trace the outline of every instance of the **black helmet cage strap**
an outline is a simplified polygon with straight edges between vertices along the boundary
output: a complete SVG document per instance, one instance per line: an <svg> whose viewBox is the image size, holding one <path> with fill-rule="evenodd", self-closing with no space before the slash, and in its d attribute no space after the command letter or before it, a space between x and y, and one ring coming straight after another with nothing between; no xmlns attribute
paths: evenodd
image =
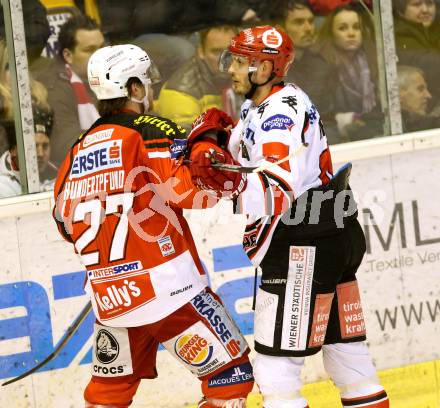
<svg viewBox="0 0 440 408"><path fill-rule="evenodd" d="M252 81L252 76L253 72L249 72L248 75L248 79L251 85L251 89L245 94L245 98L247 99L251 99L254 95L258 87L266 85L268 83L276 77L276 76L273 70L272 71L272 72L268 79L264 83L260 84L258 84Z"/></svg>

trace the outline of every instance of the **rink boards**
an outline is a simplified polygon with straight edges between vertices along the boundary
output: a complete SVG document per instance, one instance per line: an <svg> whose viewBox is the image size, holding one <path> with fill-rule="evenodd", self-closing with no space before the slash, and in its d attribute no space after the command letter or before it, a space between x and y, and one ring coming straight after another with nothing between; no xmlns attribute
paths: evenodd
<svg viewBox="0 0 440 408"><path fill-rule="evenodd" d="M440 166L440 135L435 130L415 134L354 143L335 147L333 153L336 169L349 160L353 162L351 182L360 206L359 218L367 238L367 254L358 273L371 350L384 383L388 386L394 407L440 407L438 392L440 314L440 184L438 174ZM50 194L43 194L0 200L0 380L14 377L31 368L51 352L87 301L83 289L84 271L71 246L61 239L51 218L52 199ZM203 262L208 271L212 286L221 297L251 344L253 333L252 302L254 271L241 248L241 236L244 225L244 217L231 214L231 204L226 202L205 212L191 211L186 213ZM82 402L82 389L88 380L91 357L91 338L93 316L89 316L59 356L40 372L17 383L0 389L0 407L79 407ZM199 383L165 352L158 353L159 379L143 383L133 407L175 408L194 404L200 396ZM309 360L304 371L305 391L314 407L337 407L337 396L328 382L312 384L327 379L318 354ZM420 398L406 406L403 391ZM319 395L334 399L335 405L325 401ZM255 396L250 406L257 406L259 398Z"/></svg>

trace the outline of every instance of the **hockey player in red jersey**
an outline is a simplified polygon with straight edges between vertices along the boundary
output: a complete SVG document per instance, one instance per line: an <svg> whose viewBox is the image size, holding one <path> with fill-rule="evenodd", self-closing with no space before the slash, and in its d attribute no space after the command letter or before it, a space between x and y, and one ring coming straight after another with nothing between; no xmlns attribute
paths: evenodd
<svg viewBox="0 0 440 408"><path fill-rule="evenodd" d="M99 101L100 118L77 141L68 153L60 169L54 191L56 203L54 214L60 232L74 247L87 269L86 290L90 295L96 318L93 348L92 377L84 392L85 407L129 407L141 380L155 378L157 374L155 364L159 342L181 363L202 381L203 398L198 407L208 408L221 407L242 408L254 382L246 342L219 299L207 286L207 280L188 226L182 214L182 208L205 208L216 203L217 198L209 196L192 182L189 169L183 164L186 140L185 130L171 121L148 113L152 100L152 84L158 74L147 54L132 44L101 48L93 54L88 65L88 80ZM199 150L216 149L215 143L200 139L193 147L192 154L197 155ZM231 162L231 158L225 155L224 162ZM231 186L231 194L240 186Z"/></svg>
<svg viewBox="0 0 440 408"><path fill-rule="evenodd" d="M223 133L234 124L221 112L210 110L197 119L189 136L189 146L195 146L200 137L210 137L226 150L241 167L212 165L220 153L207 150L194 155L191 171L195 183L218 194L224 191L227 184L237 184L237 173L247 182L235 201L235 211L247 215L248 221L242 244L252 262L262 270L261 284L256 295L255 320L255 347L257 354L253 365L255 379L263 396L265 408L305 408L308 402L300 395L300 374L306 357L322 350L325 369L339 390L343 407L387 408L389 404L387 395L379 381L365 342L366 334L356 274L366 249L364 236L357 219L357 209L348 184L350 164L334 175L325 132L318 111L305 93L294 84L284 84L283 79L294 59L294 44L283 31L270 26L261 26L244 30L235 37L220 59L220 68L231 75L234 91L245 96L240 119L226 139ZM205 120L217 116L226 124L208 125ZM223 131L216 137L216 130Z"/></svg>

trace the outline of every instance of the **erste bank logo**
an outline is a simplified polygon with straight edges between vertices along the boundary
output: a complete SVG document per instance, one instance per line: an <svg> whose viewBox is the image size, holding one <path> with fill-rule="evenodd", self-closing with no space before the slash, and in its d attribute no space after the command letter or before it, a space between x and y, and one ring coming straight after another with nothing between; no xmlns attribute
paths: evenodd
<svg viewBox="0 0 440 408"><path fill-rule="evenodd" d="M86 176L96 172L109 169L122 167L122 140L112 140L110 141L96 144L83 150L79 150L74 157L70 174L70 179L78 178Z"/></svg>

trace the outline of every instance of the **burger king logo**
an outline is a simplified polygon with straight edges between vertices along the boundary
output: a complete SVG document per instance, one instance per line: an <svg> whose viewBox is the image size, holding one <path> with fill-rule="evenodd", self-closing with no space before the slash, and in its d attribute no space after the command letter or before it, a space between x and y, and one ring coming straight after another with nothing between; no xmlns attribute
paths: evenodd
<svg viewBox="0 0 440 408"><path fill-rule="evenodd" d="M175 351L176 355L180 357L184 362L193 366L198 367L205 365L211 358L213 353L213 348L206 339L196 334L184 334L177 339L175 343Z"/></svg>

